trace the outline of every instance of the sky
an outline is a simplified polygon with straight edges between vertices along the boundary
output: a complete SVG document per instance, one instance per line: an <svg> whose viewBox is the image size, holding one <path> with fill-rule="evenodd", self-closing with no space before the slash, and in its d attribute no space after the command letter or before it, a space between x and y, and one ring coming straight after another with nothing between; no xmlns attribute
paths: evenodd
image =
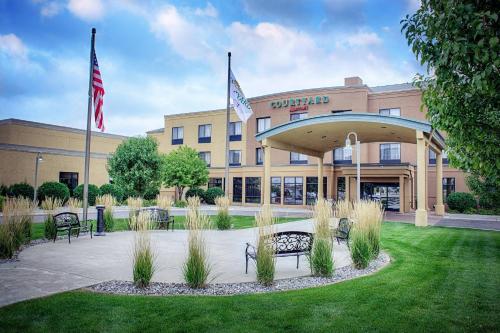
<svg viewBox="0 0 500 333"><path fill-rule="evenodd" d="M0 119L15 118L85 129L86 121L91 27L96 27L96 52L106 93L103 107L106 132L127 135L144 135L145 131L163 127L163 115L223 108L226 102L227 76L227 52L232 51L232 70L247 97L292 90L342 85L344 77L359 76L370 86L411 82L415 74L422 71L401 32L400 21L406 15L415 12L419 4L418 0L215 0L208 1L113 0L0 0Z"/></svg>

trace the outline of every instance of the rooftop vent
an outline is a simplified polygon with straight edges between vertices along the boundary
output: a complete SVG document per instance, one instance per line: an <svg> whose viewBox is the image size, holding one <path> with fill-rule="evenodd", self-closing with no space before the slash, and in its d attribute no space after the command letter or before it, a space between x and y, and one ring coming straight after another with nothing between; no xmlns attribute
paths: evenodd
<svg viewBox="0 0 500 333"><path fill-rule="evenodd" d="M353 76L355 77L348 77L344 79L344 86L348 87L349 86L358 86L363 85L363 82L361 78L357 76Z"/></svg>

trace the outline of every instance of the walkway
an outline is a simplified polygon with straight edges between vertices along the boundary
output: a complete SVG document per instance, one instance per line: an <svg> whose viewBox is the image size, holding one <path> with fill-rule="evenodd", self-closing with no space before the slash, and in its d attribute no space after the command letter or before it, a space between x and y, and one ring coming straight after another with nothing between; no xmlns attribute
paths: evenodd
<svg viewBox="0 0 500 333"><path fill-rule="evenodd" d="M89 236L74 239L70 245L65 240L33 246L21 252L18 262L0 264L0 306L24 300L84 287L107 280L132 280L132 253L134 232L110 232L104 237L95 237L91 240ZM245 264L244 251L246 242L256 243L256 228L225 231L206 231L206 237L212 269L213 282L234 282L255 281L255 271L253 263L249 265L249 273L245 274ZM157 271L154 277L154 281L175 282L182 282L182 267L187 251L187 232L182 230L171 231L152 231L152 239L157 255ZM310 275L310 270L307 258L301 256L300 267L296 270L296 257L277 258L276 269L276 279ZM334 257L336 268L351 264L349 252L346 246L334 244ZM294 230L312 231L311 219L277 225L277 231Z"/></svg>

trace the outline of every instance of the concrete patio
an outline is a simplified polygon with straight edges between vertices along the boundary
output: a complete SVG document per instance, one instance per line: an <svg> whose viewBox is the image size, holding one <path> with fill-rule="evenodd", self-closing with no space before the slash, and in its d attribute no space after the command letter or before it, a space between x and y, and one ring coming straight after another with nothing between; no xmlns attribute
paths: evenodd
<svg viewBox="0 0 500 333"><path fill-rule="evenodd" d="M0 264L0 306L21 301L79 288L109 280L132 280L132 255L134 232L115 232L92 239L87 235L77 239L73 239L71 244L64 240L37 245L24 250L19 254L19 261ZM206 232L206 238L212 270L212 282L236 282L255 281L255 270L253 262L249 266L249 273L245 275L245 263L244 252L246 242L255 243L256 228L225 231L210 230ZM183 282L182 267L187 251L187 232L183 230L173 231L152 231L151 238L157 254L157 270L153 280L167 282ZM276 279L310 275L309 265L306 257L301 257L299 269L296 269L296 257L277 258L276 265ZM341 267L352 264L347 246L334 243L334 252L335 267ZM300 231L312 231L311 219L277 225L277 231L293 230Z"/></svg>

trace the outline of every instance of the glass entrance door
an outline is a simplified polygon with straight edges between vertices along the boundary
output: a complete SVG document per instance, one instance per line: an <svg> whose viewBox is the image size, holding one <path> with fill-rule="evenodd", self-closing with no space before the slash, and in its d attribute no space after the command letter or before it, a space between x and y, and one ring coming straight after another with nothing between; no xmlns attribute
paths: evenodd
<svg viewBox="0 0 500 333"><path fill-rule="evenodd" d="M385 210L395 211L399 211L400 206L399 193L400 189L398 183L362 183L361 186L362 198L364 199L373 200L381 203Z"/></svg>

